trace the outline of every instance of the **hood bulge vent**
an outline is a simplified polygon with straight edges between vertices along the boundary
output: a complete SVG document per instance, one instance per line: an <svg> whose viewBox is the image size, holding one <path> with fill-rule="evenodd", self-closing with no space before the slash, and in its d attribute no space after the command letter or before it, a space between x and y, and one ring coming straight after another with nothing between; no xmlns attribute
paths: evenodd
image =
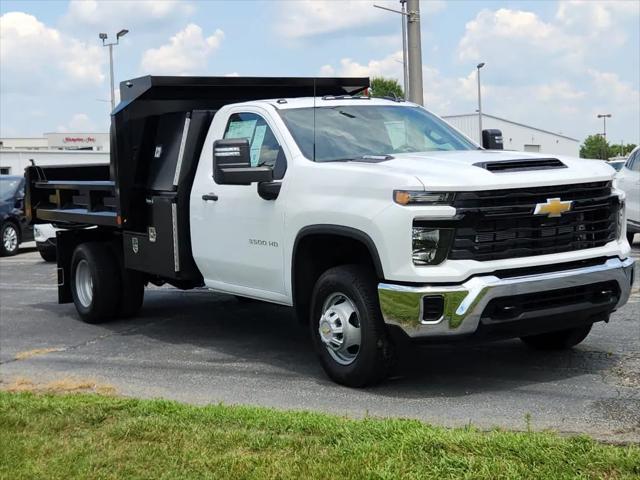
<svg viewBox="0 0 640 480"><path fill-rule="evenodd" d="M540 159L527 159L487 162L482 162L474 163L473 165L495 173L542 170L564 168L568 167L556 158L542 158Z"/></svg>

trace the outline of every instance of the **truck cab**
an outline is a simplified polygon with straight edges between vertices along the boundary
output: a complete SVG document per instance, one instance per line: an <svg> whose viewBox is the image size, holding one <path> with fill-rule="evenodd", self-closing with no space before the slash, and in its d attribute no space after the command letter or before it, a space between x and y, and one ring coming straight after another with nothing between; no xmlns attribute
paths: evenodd
<svg viewBox="0 0 640 480"><path fill-rule="evenodd" d="M338 383L361 387L384 379L392 369L398 348L406 342L475 341L519 337L530 347L544 349L570 348L585 339L594 322L608 321L611 313L626 303L633 280L633 266L625 233L625 195L613 186L614 171L604 163L557 156L484 149L423 107L402 100L372 98L365 94L369 79L244 79L145 77L121 84L122 103L114 113L112 124L113 159L109 171L52 169L29 172L28 209L32 221L94 224L98 228L58 233L59 301L73 301L83 320L94 322L134 314L142 303L145 283L168 283L180 288L198 287L293 307L301 323L309 327L315 350L327 374Z"/></svg>

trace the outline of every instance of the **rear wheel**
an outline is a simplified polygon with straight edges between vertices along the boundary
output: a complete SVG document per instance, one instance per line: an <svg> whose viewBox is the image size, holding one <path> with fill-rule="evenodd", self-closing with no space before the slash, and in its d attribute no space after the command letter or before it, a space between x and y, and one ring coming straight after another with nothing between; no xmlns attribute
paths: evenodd
<svg viewBox="0 0 640 480"><path fill-rule="evenodd" d="M110 320L118 313L121 303L122 282L116 258L112 251L106 244L98 242L88 242L77 246L72 257L71 270L71 288L73 300L77 310L82 320L87 323L100 323Z"/></svg>
<svg viewBox="0 0 640 480"><path fill-rule="evenodd" d="M348 265L331 268L321 275L317 282L313 292L310 324L312 338L316 352L327 375L336 382L351 387L362 387L379 382L387 376L393 366L395 358L393 346L387 334L379 306L374 273L360 265Z"/></svg>
<svg viewBox="0 0 640 480"><path fill-rule="evenodd" d="M524 337L520 338L526 345L534 349L541 350L560 350L572 348L582 342L588 335L592 327L592 324L560 331Z"/></svg>
<svg viewBox="0 0 640 480"><path fill-rule="evenodd" d="M0 256L12 256L17 254L20 240L18 229L16 225L10 221L6 221L0 229Z"/></svg>

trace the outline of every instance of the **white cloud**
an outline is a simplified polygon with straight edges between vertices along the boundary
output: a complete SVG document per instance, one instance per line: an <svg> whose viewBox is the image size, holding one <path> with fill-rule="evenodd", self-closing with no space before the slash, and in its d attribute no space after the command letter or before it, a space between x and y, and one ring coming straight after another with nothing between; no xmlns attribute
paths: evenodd
<svg viewBox="0 0 640 480"><path fill-rule="evenodd" d="M349 77L376 76L381 76L395 79L401 81L402 79L402 51L398 51L378 60L377 59L371 60L365 64L362 64L349 58L341 58L339 67L335 68L331 65L325 65L321 67L320 74L325 76L334 75Z"/></svg>
<svg viewBox="0 0 640 480"><path fill-rule="evenodd" d="M59 125L56 130L60 133L75 132L96 132L96 127L87 114L83 113L77 113L72 116L69 122L65 125Z"/></svg>
<svg viewBox="0 0 640 480"><path fill-rule="evenodd" d="M144 52L141 64L141 68L145 74L160 74L185 75L192 74L197 71L206 73L208 57L219 48L224 37L224 32L218 28L211 36L205 37L201 27L192 23L170 38L169 43L157 48L153 48Z"/></svg>
<svg viewBox="0 0 640 480"><path fill-rule="evenodd" d="M613 46L621 46L628 42L628 31L637 30L640 1L610 1L606 2L571 0L559 2L555 15L551 20L544 20L534 12L502 8L494 11L485 9L480 11L473 20L466 23L465 32L458 45L458 58L462 61L490 60L493 65L507 65L513 70L520 68L528 69L539 64L550 65L577 73L585 69L585 59L597 52L608 55ZM626 23L630 23L631 28L620 28Z"/></svg>
<svg viewBox="0 0 640 480"><path fill-rule="evenodd" d="M640 2L629 0L592 1L578 0L568 0L559 2L555 17L557 22L567 29L574 29L583 34L593 35L604 31L609 34L616 33L616 27L626 20L632 20L640 14Z"/></svg>
<svg viewBox="0 0 640 480"><path fill-rule="evenodd" d="M391 20L395 14L373 7L373 1L369 2L324 0L298 0L294 2L283 2L279 16L280 20L275 30L289 38L300 38L355 29L382 22ZM442 0L421 1L421 13L426 14L435 13L445 8L447 4ZM400 9L397 1L380 0L374 3L396 10Z"/></svg>
<svg viewBox="0 0 640 480"><path fill-rule="evenodd" d="M3 91L17 91L30 92L46 84L49 90L56 87L63 88L82 86L97 86L103 83L104 77L102 70L105 60L104 53L98 45L89 45L44 24L34 16L21 12L8 12L0 17L0 60Z"/></svg>
<svg viewBox="0 0 640 480"><path fill-rule="evenodd" d="M332 65L328 64L324 65L320 68L320 76L328 77L332 77L335 76L335 69Z"/></svg>
<svg viewBox="0 0 640 480"><path fill-rule="evenodd" d="M64 24L70 27L88 29L113 30L113 34L123 28L130 29L134 26L140 26L161 23L167 21L172 21L177 17L189 16L194 10L193 4L187 2L176 0L70 0L66 15L63 20Z"/></svg>
<svg viewBox="0 0 640 480"><path fill-rule="evenodd" d="M616 73L608 72L603 72L593 69L589 69L588 73L592 79L595 87L595 95L607 99L610 105L615 105L617 110L624 110L628 109L634 111L637 117L640 106L640 92L638 88L634 88L631 83L622 81Z"/></svg>
<svg viewBox="0 0 640 480"><path fill-rule="evenodd" d="M577 38L568 35L553 25L543 21L534 13L526 11L519 11L502 8L496 11L484 10L480 11L475 18L465 24L465 33L459 42L458 51L459 59L463 61L476 61L489 55L497 59L501 58L505 62L519 57L528 60L523 50L536 50L545 54L550 54L560 52L568 52L581 53L583 47Z"/></svg>

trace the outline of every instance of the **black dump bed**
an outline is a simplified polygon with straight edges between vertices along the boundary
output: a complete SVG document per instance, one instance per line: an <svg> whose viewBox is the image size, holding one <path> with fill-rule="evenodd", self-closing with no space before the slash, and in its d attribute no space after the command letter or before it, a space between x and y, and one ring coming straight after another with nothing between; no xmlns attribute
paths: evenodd
<svg viewBox="0 0 640 480"><path fill-rule="evenodd" d="M121 101L111 115L111 165L91 166L27 167L26 211L32 223L53 223L71 226L91 225L119 231L122 237L125 263L127 267L167 278L192 280L200 275L191 255L189 219L189 196L203 144L215 112L226 104L262 99L333 95L354 95L369 87L369 78L285 78L255 77L161 77L147 76L120 83Z"/></svg>

